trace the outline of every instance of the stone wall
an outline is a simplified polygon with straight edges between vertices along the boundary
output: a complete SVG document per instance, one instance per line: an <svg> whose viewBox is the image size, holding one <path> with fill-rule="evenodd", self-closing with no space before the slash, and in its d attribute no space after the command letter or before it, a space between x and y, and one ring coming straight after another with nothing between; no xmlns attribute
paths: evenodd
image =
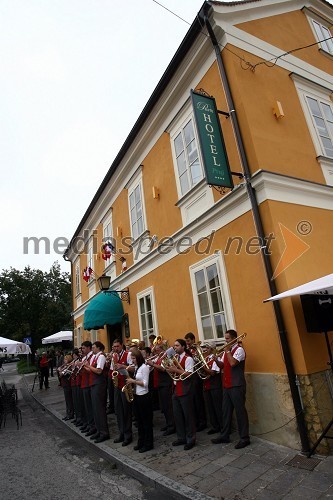
<svg viewBox="0 0 333 500"><path fill-rule="evenodd" d="M300 385L305 414L305 420L311 445L315 443L332 418L333 412L333 402L329 384L330 376L332 380L330 371L329 370L308 375L299 376ZM333 444L332 440L323 439L317 448L315 453L324 454L329 454L333 453ZM329 435L333 435L333 428L331 428Z"/></svg>
<svg viewBox="0 0 333 500"><path fill-rule="evenodd" d="M247 406L250 422L250 433L273 442L301 450L301 444L287 375L279 374L247 373ZM333 404L327 377L329 371L325 371L311 375L299 376L300 387L305 413L305 418L310 444L314 444L332 418L333 410ZM333 454L333 440L323 440L315 453L324 454ZM333 435L333 429L331 429L331 435Z"/></svg>

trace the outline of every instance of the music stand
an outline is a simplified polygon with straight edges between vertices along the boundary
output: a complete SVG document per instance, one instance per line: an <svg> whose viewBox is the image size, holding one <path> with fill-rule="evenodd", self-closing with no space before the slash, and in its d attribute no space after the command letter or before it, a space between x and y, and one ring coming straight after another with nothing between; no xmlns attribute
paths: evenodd
<svg viewBox="0 0 333 500"><path fill-rule="evenodd" d="M331 420L325 428L320 436L316 442L307 454L307 457L310 458L320 443L324 438L329 439L333 439L333 436L329 436L327 435L330 429L333 425L333 417ZM326 331L324 332L328 351L329 356L329 360L327 364L331 367L332 375L333 373L333 359L331 347L328 336L328 332Z"/></svg>

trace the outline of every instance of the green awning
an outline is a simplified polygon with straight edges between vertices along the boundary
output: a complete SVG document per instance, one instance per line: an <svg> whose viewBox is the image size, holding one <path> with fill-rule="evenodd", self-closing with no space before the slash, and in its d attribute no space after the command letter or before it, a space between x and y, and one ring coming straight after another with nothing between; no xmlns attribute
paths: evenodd
<svg viewBox="0 0 333 500"><path fill-rule="evenodd" d="M87 330L104 328L105 325L112 325L122 322L123 310L123 306L120 297L115 293L104 293L102 292L94 297L90 302L85 311L84 316L84 329Z"/></svg>

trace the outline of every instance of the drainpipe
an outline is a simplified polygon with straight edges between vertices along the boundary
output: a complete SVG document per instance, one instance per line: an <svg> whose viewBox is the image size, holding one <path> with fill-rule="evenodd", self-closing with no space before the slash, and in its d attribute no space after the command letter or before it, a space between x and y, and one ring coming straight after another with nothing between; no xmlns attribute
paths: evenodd
<svg viewBox="0 0 333 500"><path fill-rule="evenodd" d="M226 97L228 109L233 126L236 140L239 149L244 176L245 184L249 198L254 219L257 235L261 239L258 241L265 241L265 235L254 188L251 183L251 175L243 142L227 76L221 55L220 48L214 32L206 13L206 7L211 8L207 3L197 16L203 21L207 28L215 53L219 71ZM283 317L279 302L274 300L273 305L276 320L286 368L299 431L303 452L307 452L310 450L309 443L304 417L301 400L296 383L296 375L293 366L292 359ZM275 283L273 279L273 273L270 258L264 246L261 250L266 274L271 296L276 295L277 291Z"/></svg>

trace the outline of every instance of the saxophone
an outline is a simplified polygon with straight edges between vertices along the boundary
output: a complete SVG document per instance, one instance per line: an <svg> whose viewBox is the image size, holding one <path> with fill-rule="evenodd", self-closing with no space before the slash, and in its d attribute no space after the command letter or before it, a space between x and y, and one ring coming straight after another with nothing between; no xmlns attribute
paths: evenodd
<svg viewBox="0 0 333 500"><path fill-rule="evenodd" d="M134 384L125 384L123 388L122 389L122 393L124 393L127 401L128 403L132 403L134 399ZM129 374L127 370L123 370L126 372L126 378L129 377Z"/></svg>
<svg viewBox="0 0 333 500"><path fill-rule="evenodd" d="M112 381L115 388L118 388L119 382L118 378L119 372L115 370L112 373Z"/></svg>

